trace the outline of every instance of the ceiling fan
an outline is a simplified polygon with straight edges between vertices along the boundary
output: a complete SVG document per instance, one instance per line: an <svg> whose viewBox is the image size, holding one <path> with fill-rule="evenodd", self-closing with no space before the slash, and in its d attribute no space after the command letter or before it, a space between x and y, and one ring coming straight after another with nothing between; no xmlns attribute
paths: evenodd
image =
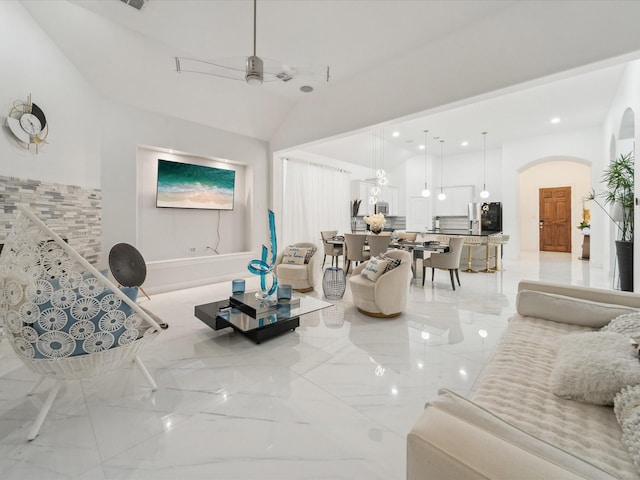
<svg viewBox="0 0 640 480"><path fill-rule="evenodd" d="M179 74L183 72L205 74L235 80L242 80L251 85L260 85L264 82L288 82L298 77L320 79L328 82L330 78L330 71L328 66L316 71L312 70L299 69L278 61L257 57L256 50L257 0L253 0L253 55L246 57L239 57L222 59L214 61L208 61L184 57L175 57L176 70ZM314 89L307 85L300 88L304 92L308 92Z"/></svg>

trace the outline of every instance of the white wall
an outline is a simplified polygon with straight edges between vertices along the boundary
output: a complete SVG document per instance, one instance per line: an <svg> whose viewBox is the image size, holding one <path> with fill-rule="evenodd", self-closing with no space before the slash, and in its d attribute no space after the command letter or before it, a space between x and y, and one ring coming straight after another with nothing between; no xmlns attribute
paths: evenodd
<svg viewBox="0 0 640 480"><path fill-rule="evenodd" d="M618 141L621 121L625 110L629 108L633 109L635 120L635 138L636 144L640 136L640 61L635 61L628 64L604 123L602 160L593 174L594 185L602 192L602 187L600 183L601 174L605 166L611 159L616 157L624 150L628 150L628 145L623 145ZM616 237L615 231L610 222L602 213L594 221L599 221L604 228L597 232L601 238L604 246L603 253L605 259L612 265L614 261L614 250L613 243ZM639 241L634 241L634 291L640 291L640 248ZM636 154L635 193L636 198L640 197L640 173L638 169L639 162ZM635 225L640 225L640 211L636 204L635 213ZM614 139L614 151L610 152L610 139Z"/></svg>
<svg viewBox="0 0 640 480"><path fill-rule="evenodd" d="M103 227L103 248L107 250L114 244L124 242L138 245L140 237L140 219L138 213L138 195L137 164L139 146L186 152L195 157L228 160L246 165L245 207L247 212L245 238L236 240L253 252L257 252L268 236L267 214L269 181L267 163L267 143L262 141L170 117L110 103L105 106L103 118L102 153ZM223 255L196 257L211 267L196 271L185 267L194 263L186 256L172 260L175 270L172 275L171 264L148 262L148 275L146 284L150 291L162 291L230 279L236 276L247 275L245 256L236 257L236 262L230 262ZM183 236L196 235L207 226L201 225L183 233ZM233 232L223 232L224 235L233 236ZM162 269L162 276L155 268Z"/></svg>
<svg viewBox="0 0 640 480"><path fill-rule="evenodd" d="M589 166L594 166L600 164L603 147L602 130L599 126L592 128L577 130L539 137L522 139L517 141L508 142L503 145L502 174L503 223L505 232L511 235L509 248L504 249L505 256L517 256L521 249L522 241L519 231L521 206L521 202L530 202L531 198L522 198L519 186L519 175L529 167L553 158L568 157ZM602 253L597 246L600 241L596 236L591 235L592 250L591 261L597 265L602 265L603 261ZM577 206L573 204L573 209L581 208L581 203Z"/></svg>
<svg viewBox="0 0 640 480"><path fill-rule="evenodd" d="M168 153L148 148L139 148L138 153L138 248L143 254L146 261L151 261L242 252L248 250L247 226L245 166L175 153ZM167 208L156 208L157 178L158 159L235 170L234 207L232 211Z"/></svg>
<svg viewBox="0 0 640 480"><path fill-rule="evenodd" d="M139 225L137 159L139 147L174 149L197 157L230 160L245 165L244 204L246 208L245 231L232 238L233 226L221 233L234 241L232 251L247 249L252 252L150 262L146 285L150 293L228 279L238 275L248 275L246 267L249 256L254 256L267 234L267 219L269 174L266 142L166 116L118 105L99 96L30 16L19 2L1 1L0 9L0 59L4 66L0 83L1 108L8 113L13 100L25 99L30 92L35 103L42 107L51 125L51 132L39 155L18 148L5 127L0 139L0 174L4 175L102 189L102 243L103 257L115 243L124 242L139 246ZM204 227L198 226L181 234L197 236Z"/></svg>
<svg viewBox="0 0 640 480"><path fill-rule="evenodd" d="M102 101L76 69L56 47L19 2L1 1L0 6L0 60L3 66L0 78L0 109L3 128L0 137L0 174L25 179L34 179L47 182L81 186L87 188L100 188L100 113ZM43 109L50 127L47 144L41 146L37 155L33 147L28 151L18 146L6 125L5 116L9 113L14 100L25 101L30 93L33 102Z"/></svg>

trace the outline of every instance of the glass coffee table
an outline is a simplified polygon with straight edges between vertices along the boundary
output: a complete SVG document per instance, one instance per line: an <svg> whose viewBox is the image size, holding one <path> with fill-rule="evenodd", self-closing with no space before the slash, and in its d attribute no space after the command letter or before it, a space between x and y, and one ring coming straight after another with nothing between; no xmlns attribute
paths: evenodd
<svg viewBox="0 0 640 480"><path fill-rule="evenodd" d="M333 304L302 294L294 293L290 303L269 303L261 302L255 299L255 292L248 292L238 295L233 295L227 299L195 306L194 313L196 317L215 330L230 327L246 336L257 344L264 340L271 338L287 331L293 331L300 325L299 320L301 316L332 306Z"/></svg>

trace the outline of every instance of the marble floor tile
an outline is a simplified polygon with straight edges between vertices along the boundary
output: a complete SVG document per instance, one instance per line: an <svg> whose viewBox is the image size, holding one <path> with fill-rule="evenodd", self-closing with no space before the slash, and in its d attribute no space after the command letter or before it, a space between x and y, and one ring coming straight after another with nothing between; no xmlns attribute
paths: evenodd
<svg viewBox="0 0 640 480"><path fill-rule="evenodd" d="M567 254L533 254L504 260L505 271L492 274L460 273L461 286L453 292L447 274L438 271L432 283L429 274L423 287L421 275L412 281L407 309L401 316L391 319L369 318L356 310L349 291L330 308L303 317L299 328L257 345L229 329L214 331L193 316L194 306L229 296L230 281L157 295L139 301L171 326L140 354L160 388L153 393L134 364L96 380L65 383L35 441L27 442L25 437L45 399L48 385L44 383L33 397L26 396L36 379L16 358L7 341L0 341L0 478L4 480L41 479L106 480L127 479L405 479L405 437L425 405L443 386L468 396L504 330L513 311L518 281L523 278L610 288L613 280L600 270ZM258 289L258 278L247 275L247 289ZM320 287L309 295L322 298ZM317 285L321 285L322 270L317 270Z"/></svg>

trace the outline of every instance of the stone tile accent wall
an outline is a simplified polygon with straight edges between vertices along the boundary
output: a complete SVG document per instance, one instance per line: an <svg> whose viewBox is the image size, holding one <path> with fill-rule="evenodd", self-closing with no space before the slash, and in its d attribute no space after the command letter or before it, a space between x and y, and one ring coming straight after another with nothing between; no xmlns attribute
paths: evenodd
<svg viewBox="0 0 640 480"><path fill-rule="evenodd" d="M101 261L101 189L87 189L77 186L47 183L36 180L22 179L0 176L0 244L4 243L12 227L16 214L16 204L21 203L28 205L32 212L51 228L54 232L67 241L69 245L73 248L93 265L99 265Z"/></svg>

